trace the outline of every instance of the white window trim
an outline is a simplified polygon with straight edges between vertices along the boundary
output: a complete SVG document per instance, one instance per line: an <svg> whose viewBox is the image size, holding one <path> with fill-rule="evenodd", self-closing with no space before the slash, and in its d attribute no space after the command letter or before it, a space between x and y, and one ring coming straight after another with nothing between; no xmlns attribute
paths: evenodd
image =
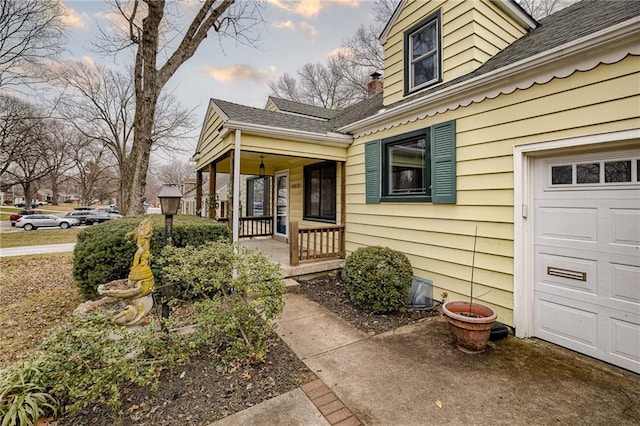
<svg viewBox="0 0 640 426"><path fill-rule="evenodd" d="M570 148L587 147L591 145L610 143L622 143L640 139L640 129L597 134L564 139L551 140L514 147L514 277L513 281L514 307L514 324L516 331L516 336L521 338L534 336L534 276L533 272L534 264L534 222L530 217L534 199L534 162L536 157L554 150Z"/></svg>
<svg viewBox="0 0 640 426"><path fill-rule="evenodd" d="M409 69L409 84L408 91L411 92L415 91L439 81L440 77L440 56L439 58L440 44L439 17L436 16L428 22L408 35L408 48L407 57ZM413 40L416 35L424 31L431 25L435 25L435 48L432 50L425 53L417 58L413 58ZM434 55L436 56L435 67L435 78L425 82L419 85L415 85L415 76L414 67L416 63L426 58Z"/></svg>

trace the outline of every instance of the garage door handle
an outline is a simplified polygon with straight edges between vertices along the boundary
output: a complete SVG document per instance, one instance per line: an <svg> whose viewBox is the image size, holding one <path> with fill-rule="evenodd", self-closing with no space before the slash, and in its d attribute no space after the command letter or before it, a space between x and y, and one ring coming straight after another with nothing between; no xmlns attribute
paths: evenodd
<svg viewBox="0 0 640 426"><path fill-rule="evenodd" d="M587 272L582 272L574 271L553 267L547 267L547 273L548 275L577 280L582 281L587 281Z"/></svg>

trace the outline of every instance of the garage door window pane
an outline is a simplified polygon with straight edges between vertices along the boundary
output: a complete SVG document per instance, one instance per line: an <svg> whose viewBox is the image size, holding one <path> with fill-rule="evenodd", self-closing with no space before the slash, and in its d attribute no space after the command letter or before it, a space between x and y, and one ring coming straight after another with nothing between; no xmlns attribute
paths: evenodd
<svg viewBox="0 0 640 426"><path fill-rule="evenodd" d="M573 171L572 165L564 165L560 166L552 166L552 185L557 185L572 184L573 180L572 179L572 169Z"/></svg>
<svg viewBox="0 0 640 426"><path fill-rule="evenodd" d="M630 160L624 161L605 162L605 183L627 182L631 182L631 161Z"/></svg>
<svg viewBox="0 0 640 426"><path fill-rule="evenodd" d="M578 164L576 169L577 175L577 184L596 184L600 182L600 163L589 163L587 164Z"/></svg>

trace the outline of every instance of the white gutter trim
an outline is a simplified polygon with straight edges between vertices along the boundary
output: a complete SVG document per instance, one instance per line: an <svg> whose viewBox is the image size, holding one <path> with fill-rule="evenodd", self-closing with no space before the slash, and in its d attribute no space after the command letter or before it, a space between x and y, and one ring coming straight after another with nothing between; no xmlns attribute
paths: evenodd
<svg viewBox="0 0 640 426"><path fill-rule="evenodd" d="M196 147L196 153L199 152L200 147L204 133L206 121L209 116L210 107L211 108L213 103L213 99L210 99L209 102L207 109L204 116L203 120ZM195 158L195 153L194 156Z"/></svg>
<svg viewBox="0 0 640 426"><path fill-rule="evenodd" d="M224 127L230 129L239 130L258 135L272 137L278 137L298 140L300 141L318 143L318 142L330 145L345 147L349 146L353 140L352 136L329 132L323 134L319 133L290 129L285 129L277 127L230 120L224 123Z"/></svg>
<svg viewBox="0 0 640 426"><path fill-rule="evenodd" d="M515 4L514 4L513 0L492 0L493 3L510 17L520 24L522 26L529 29L534 29L539 25L537 21L532 18L529 14L522 10L522 8Z"/></svg>
<svg viewBox="0 0 640 426"><path fill-rule="evenodd" d="M402 9L406 6L407 0L403 0L397 6L382 32L378 38L382 46L386 43L391 27L394 25L400 14Z"/></svg>
<svg viewBox="0 0 640 426"><path fill-rule="evenodd" d="M226 122L229 118L227 114L216 104L214 99L211 99L210 102L210 107L214 109L222 120Z"/></svg>
<svg viewBox="0 0 640 426"><path fill-rule="evenodd" d="M427 106L434 110L440 103L447 102L462 98L459 102L455 102L458 106L471 103L471 98L489 90L494 91L496 86L500 85L512 87L517 87L517 83L512 83L515 79L515 74L532 74L532 70L549 65L570 55L580 55L603 47L624 38L640 34L640 16L634 18L580 39L563 45L479 76L448 87L433 93L413 100L390 109L383 109L380 113L342 127L336 130L345 133L352 133L359 129L370 127L383 120L389 120L399 116L411 113L413 110ZM630 44L629 53L640 54L640 44ZM605 50L605 55L610 53L610 50Z"/></svg>
<svg viewBox="0 0 640 426"><path fill-rule="evenodd" d="M238 242L239 238L240 194L240 165L241 143L241 131L236 129L235 134L234 159L233 202L232 240L234 244Z"/></svg>

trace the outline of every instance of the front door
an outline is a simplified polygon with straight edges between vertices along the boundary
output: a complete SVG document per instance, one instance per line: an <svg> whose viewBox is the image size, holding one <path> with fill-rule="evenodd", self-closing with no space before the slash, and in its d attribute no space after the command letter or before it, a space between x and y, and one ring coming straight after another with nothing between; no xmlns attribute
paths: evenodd
<svg viewBox="0 0 640 426"><path fill-rule="evenodd" d="M284 171L275 173L275 207L276 205L275 214L275 235L286 238L288 237L288 185L289 176L288 171Z"/></svg>

